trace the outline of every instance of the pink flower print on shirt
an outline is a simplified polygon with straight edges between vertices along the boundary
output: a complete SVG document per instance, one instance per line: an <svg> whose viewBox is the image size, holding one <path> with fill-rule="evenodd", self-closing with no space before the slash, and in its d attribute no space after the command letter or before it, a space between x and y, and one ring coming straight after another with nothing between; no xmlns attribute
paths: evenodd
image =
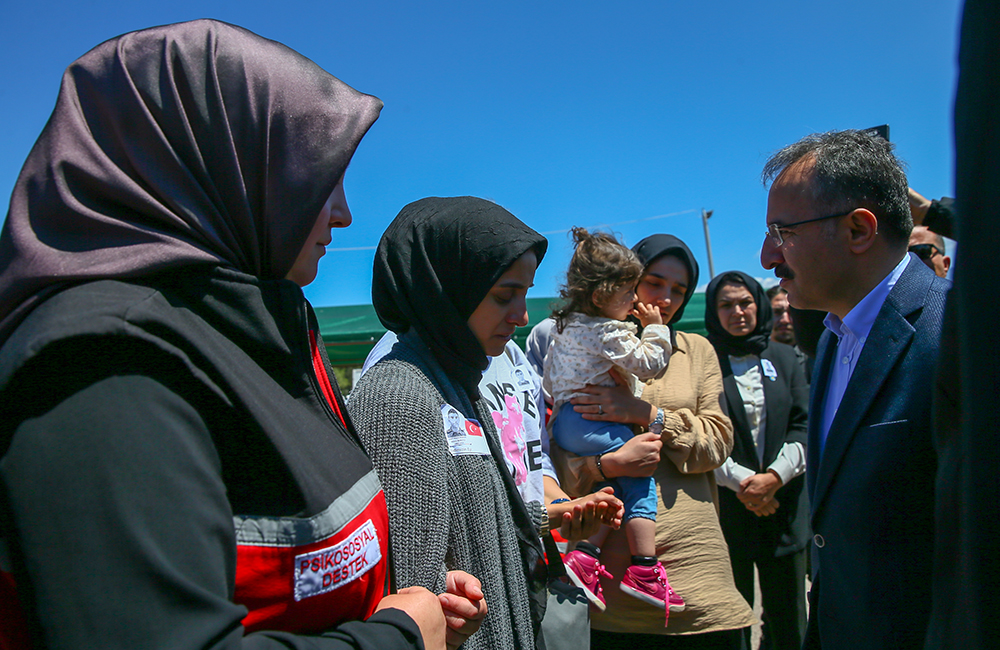
<svg viewBox="0 0 1000 650"><path fill-rule="evenodd" d="M524 432L524 416L516 396L505 395L504 400L506 407L506 418L503 412L493 411L492 415L495 424L500 434L506 458L512 470L516 486L520 486L526 482L528 477L528 472L525 462L525 456L526 446Z"/></svg>

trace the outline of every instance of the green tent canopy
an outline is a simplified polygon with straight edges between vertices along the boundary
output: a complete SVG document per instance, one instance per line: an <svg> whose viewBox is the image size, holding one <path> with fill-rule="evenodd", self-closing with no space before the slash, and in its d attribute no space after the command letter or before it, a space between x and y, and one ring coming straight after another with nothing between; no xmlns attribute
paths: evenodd
<svg viewBox="0 0 1000 650"><path fill-rule="evenodd" d="M349 306L315 308L321 334L333 366L360 366L374 345L386 331L378 319L371 305L353 305ZM529 298L527 302L530 326L517 329L513 339L523 349L531 327L550 315L555 298ZM705 293L695 293L686 309L685 316L676 326L678 330L705 334L704 317Z"/></svg>

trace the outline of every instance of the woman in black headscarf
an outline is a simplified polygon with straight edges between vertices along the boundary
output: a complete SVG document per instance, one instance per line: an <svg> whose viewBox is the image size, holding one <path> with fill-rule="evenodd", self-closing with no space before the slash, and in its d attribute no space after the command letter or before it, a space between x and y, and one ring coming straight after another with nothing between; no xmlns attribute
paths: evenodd
<svg viewBox="0 0 1000 650"><path fill-rule="evenodd" d="M395 578L403 583L422 585L434 591L442 586L448 570L463 569L480 578L490 610L479 631L468 640L466 648L493 650L533 648L542 610L545 573L538 534L506 464L488 401L481 399L478 387L490 356L500 356L517 327L527 325L526 294L548 243L498 204L471 197L421 199L404 207L382 237L376 255L373 278L373 304L382 323L400 337L390 353L369 369L352 391L349 406L362 439L383 482L393 527L391 533ZM460 412L465 436L447 436L451 409Z"/></svg>
<svg viewBox="0 0 1000 650"><path fill-rule="evenodd" d="M720 486L720 518L727 542L737 587L750 604L754 602L754 565L758 569L766 621L763 632L772 648L794 650L801 647L806 625L805 573L809 510L804 485L808 392L804 371L792 346L771 341L772 315L770 301L760 283L745 273L734 271L721 274L711 281L706 292L705 322L709 337L719 357L728 409L736 433L732 455L715 473Z"/></svg>
<svg viewBox="0 0 1000 650"><path fill-rule="evenodd" d="M657 486L656 549L673 587L686 600L685 611L671 614L666 629L663 625L663 611L627 596L617 588L604 589L608 610L592 617L592 650L648 648L739 648L742 641L739 630L754 623L753 612L735 588L727 552L716 509L717 491L713 471L725 461L732 448L732 424L722 408L722 379L716 354L706 338L671 328L674 346L667 372L647 384L640 399L634 398L627 384L614 387L591 386L584 390L590 394L572 399L585 419L630 423L642 431L616 451L597 457L577 457L565 453L561 463L561 482L570 495L588 491L593 484L617 476L653 476ZM673 326L680 319L698 283L698 264L688 247L674 236L659 234L645 238L632 248L645 267L636 290L639 301L659 307L664 322ZM622 533L611 533L600 556L610 574L620 578L630 562L628 542Z"/></svg>
<svg viewBox="0 0 1000 650"><path fill-rule="evenodd" d="M299 286L312 282L333 228L351 224L342 178L356 147L379 113L381 101L353 90L294 51L240 28L212 21L197 21L129 33L98 46L67 69L54 113L31 152L15 187L0 243L0 549L0 646L170 648L243 647L389 648L445 647L445 621L440 607L478 606L469 599L414 590L386 597L388 520L381 486L359 442L323 352L315 317ZM448 586L462 592L469 576L452 575Z"/></svg>

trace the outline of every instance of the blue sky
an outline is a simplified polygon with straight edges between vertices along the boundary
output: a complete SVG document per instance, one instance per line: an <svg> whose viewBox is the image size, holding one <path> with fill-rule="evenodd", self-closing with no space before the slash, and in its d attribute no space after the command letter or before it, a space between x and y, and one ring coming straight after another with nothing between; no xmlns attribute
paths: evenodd
<svg viewBox="0 0 1000 650"><path fill-rule="evenodd" d="M30 2L4 1L0 18L0 196L8 200L22 163L52 110L64 68L102 40L143 27L203 17L229 21L291 46L357 89L381 97L386 108L359 148L345 182L355 224L336 235L307 294L316 306L369 303L372 254L382 232L403 205L424 196L475 195L495 200L550 239L550 251L537 272L534 296L554 296L572 250L565 231L575 225L610 228L631 245L649 233L670 232L687 241L703 265L702 285L709 280L700 209L715 211L709 223L716 272L737 268L757 277L771 277L758 263L767 197L758 175L769 153L811 132L888 124L913 187L930 198L953 194L952 102L955 82L960 1L842 0L838 3L778 0L702 2L476 2L184 0L154 3L89 0Z"/></svg>

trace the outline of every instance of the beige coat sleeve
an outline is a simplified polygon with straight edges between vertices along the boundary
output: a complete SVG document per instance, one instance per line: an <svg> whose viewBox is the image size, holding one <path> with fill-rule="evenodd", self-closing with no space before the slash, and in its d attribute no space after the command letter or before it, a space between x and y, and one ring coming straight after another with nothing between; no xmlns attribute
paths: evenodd
<svg viewBox="0 0 1000 650"><path fill-rule="evenodd" d="M665 411L665 420L662 438L664 444L663 454L671 460L683 474L709 472L722 465L732 452L734 441L733 425L724 410L722 374L715 351L707 341L698 336L698 342L704 341L704 345L693 345L691 351L692 372L690 377L697 392L694 409L686 408Z"/></svg>

